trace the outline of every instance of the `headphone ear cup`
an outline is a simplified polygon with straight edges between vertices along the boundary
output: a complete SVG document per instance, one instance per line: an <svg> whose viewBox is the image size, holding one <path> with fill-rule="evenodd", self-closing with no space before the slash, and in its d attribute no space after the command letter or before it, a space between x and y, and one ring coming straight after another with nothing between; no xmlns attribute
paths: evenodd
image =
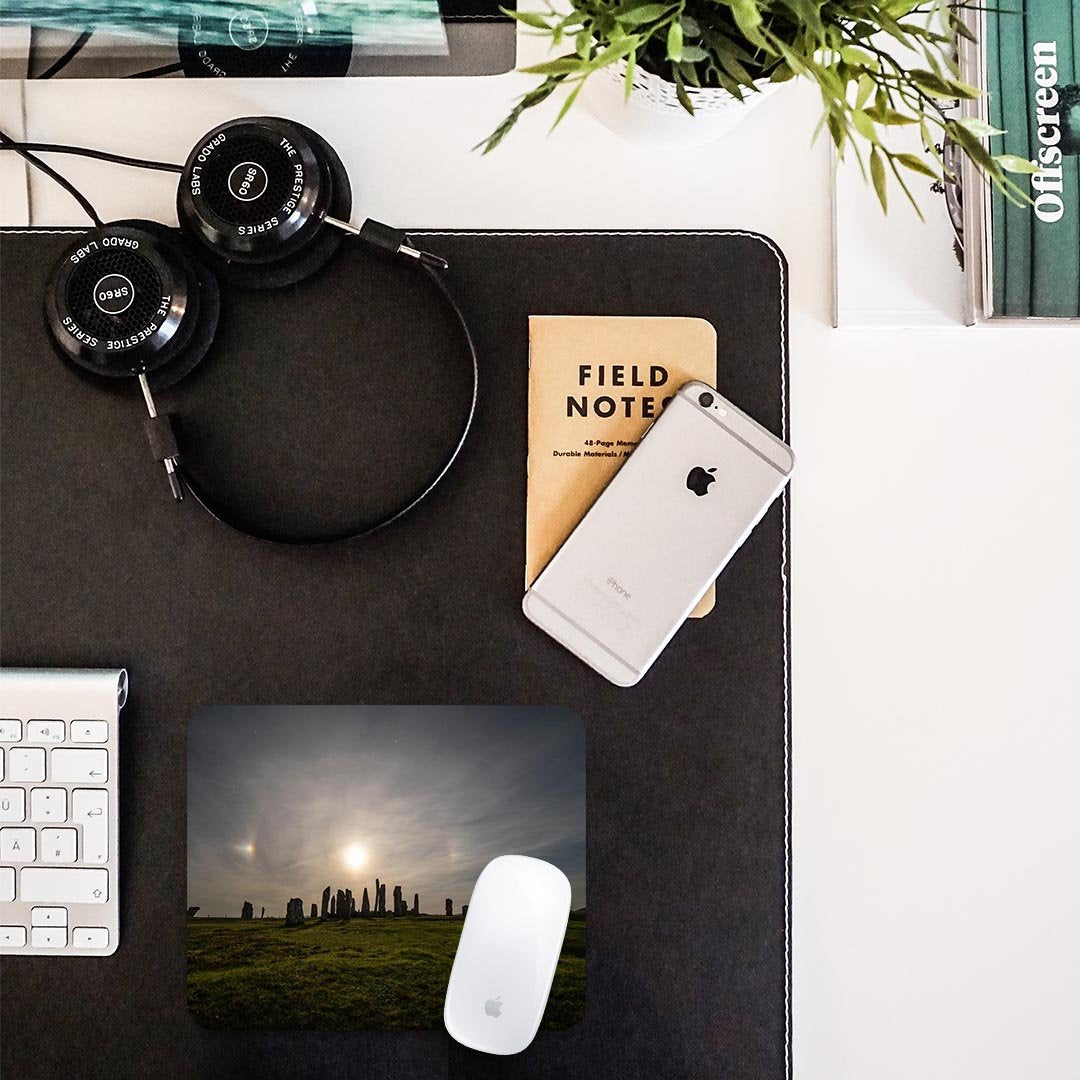
<svg viewBox="0 0 1080 1080"><path fill-rule="evenodd" d="M46 319L55 345L64 359L93 374L110 378L146 375L152 387L164 388L188 373L204 356L215 333L220 305L217 284L212 274L189 258L176 231L151 221L123 220L88 231L64 252L49 278L45 299Z"/></svg>
<svg viewBox="0 0 1080 1080"><path fill-rule="evenodd" d="M273 117L239 119L208 133L187 159L178 189L177 212L183 234L199 244L206 262L223 280L247 288L276 288L293 284L315 274L332 257L346 234L324 221L327 215L347 222L352 212L352 193L348 175L338 155L326 140L302 124ZM245 170L255 177L253 190L261 190L270 201L268 207L257 209L262 196L251 198L239 188ZM292 187L296 160L304 163L299 193ZM281 198L275 198L283 189L292 208L286 215L279 210Z"/></svg>

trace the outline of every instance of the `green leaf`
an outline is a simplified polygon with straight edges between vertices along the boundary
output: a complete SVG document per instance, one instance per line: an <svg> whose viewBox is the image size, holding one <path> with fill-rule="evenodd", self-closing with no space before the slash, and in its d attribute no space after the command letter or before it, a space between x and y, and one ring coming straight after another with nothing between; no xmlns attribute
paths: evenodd
<svg viewBox="0 0 1080 1080"><path fill-rule="evenodd" d="M955 121L977 137L983 138L997 135L1006 134L1003 130L995 128L980 118L974 117L961 117Z"/></svg>
<svg viewBox="0 0 1080 1080"><path fill-rule="evenodd" d="M679 72L685 81L691 85L700 88L701 82L694 64L685 59L677 65ZM683 51L688 51L690 47Z"/></svg>
<svg viewBox="0 0 1080 1080"><path fill-rule="evenodd" d="M683 45L681 57L683 62L691 64L703 61L708 58L708 53L700 47L695 45Z"/></svg>
<svg viewBox="0 0 1080 1080"><path fill-rule="evenodd" d="M873 79L867 74L863 73L858 79L855 106L858 109L862 109L866 103L875 86Z"/></svg>
<svg viewBox="0 0 1080 1080"><path fill-rule="evenodd" d="M915 154L907 153L898 153L893 155L893 159L903 165L910 170L933 179L939 179L939 174L922 159Z"/></svg>
<svg viewBox="0 0 1080 1080"><path fill-rule="evenodd" d="M538 13L525 11L519 11L511 9L500 8L501 11L508 16L528 26L545 31L549 31L550 27L544 16Z"/></svg>
<svg viewBox="0 0 1080 1080"><path fill-rule="evenodd" d="M681 25L678 21L673 21L669 27L666 42L667 58L674 63L678 63L682 59L683 47L683 33Z"/></svg>
<svg viewBox="0 0 1080 1080"><path fill-rule="evenodd" d="M581 71L585 65L581 58L575 55L569 55L554 60L541 63L520 69L525 74L541 75L545 76L575 74Z"/></svg>
<svg viewBox="0 0 1080 1080"><path fill-rule="evenodd" d="M768 77L770 82L775 83L781 83L786 82L794 78L794 73L787 61L782 61L771 70Z"/></svg>
<svg viewBox="0 0 1080 1080"><path fill-rule="evenodd" d="M754 0L731 0L731 10L738 29L749 42L761 48L769 49L769 45L760 29L763 21L761 12Z"/></svg>
<svg viewBox="0 0 1080 1080"><path fill-rule="evenodd" d="M644 4L615 15L616 20L621 24L628 26L637 26L645 23L657 21L667 15L673 9L671 4Z"/></svg>
<svg viewBox="0 0 1080 1080"><path fill-rule="evenodd" d="M585 81L584 77L577 82L577 84L574 89L566 98L549 130L549 134L555 129L565 116L574 103L577 97L584 85Z"/></svg>
<svg viewBox="0 0 1080 1080"><path fill-rule="evenodd" d="M886 178L882 158L876 145L872 150L870 158L870 169L873 185L883 210L887 213L888 207L886 184Z"/></svg>
<svg viewBox="0 0 1080 1080"><path fill-rule="evenodd" d="M852 114L852 123L858 133L873 143L877 143L879 140L873 122L870 118L864 111L856 109Z"/></svg>
<svg viewBox="0 0 1080 1080"><path fill-rule="evenodd" d="M1039 165L1035 162L1013 154L994 155L994 160L1005 170L1009 172L1027 174L1034 174L1040 171Z"/></svg>
<svg viewBox="0 0 1080 1080"><path fill-rule="evenodd" d="M684 109L692 116L694 115L694 108L693 103L687 92L683 81L679 75L675 74L674 79L677 98Z"/></svg>
<svg viewBox="0 0 1080 1080"><path fill-rule="evenodd" d="M846 46L840 49L841 58L848 64L870 68L873 70L877 70L879 66L878 61L869 53L859 48L852 46Z"/></svg>
<svg viewBox="0 0 1080 1080"><path fill-rule="evenodd" d="M627 58L627 64L624 76L624 98L629 101L633 88L633 81L636 70L636 51L629 54Z"/></svg>
<svg viewBox="0 0 1080 1080"><path fill-rule="evenodd" d="M612 64L624 58L637 50L641 44L640 38L632 37L619 40L611 44L597 55L587 67L591 71Z"/></svg>

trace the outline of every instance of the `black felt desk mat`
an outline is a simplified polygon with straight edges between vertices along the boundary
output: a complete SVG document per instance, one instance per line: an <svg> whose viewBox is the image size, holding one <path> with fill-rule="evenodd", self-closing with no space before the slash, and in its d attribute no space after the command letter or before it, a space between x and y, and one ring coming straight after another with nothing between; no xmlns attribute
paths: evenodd
<svg viewBox="0 0 1080 1080"><path fill-rule="evenodd" d="M173 505L160 466L147 459L137 387L101 389L65 368L50 351L40 308L51 264L78 231L12 230L0 235L0 541L2 662L12 666L128 666L132 693L121 717L121 948L109 959L3 958L0 1072L25 1080L68 1078L362 1077L374 1080L784 1078L789 1062L789 954L787 501L777 502L719 580L715 612L686 625L638 688L613 688L530 625L522 615L528 314L688 315L709 318L719 334L719 389L776 433L787 436L786 266L772 243L751 233L414 233L446 258L481 354L482 380L475 429L452 473L428 501L393 527L355 545L292 550L257 544L225 530L191 502ZM203 1029L187 1014L185 988L185 735L188 718L212 703L560 703L586 721L588 797L587 1017L572 1030L542 1033L522 1056L490 1059L457 1046L443 1033L238 1033ZM193 462L255 515L311 525L375 509L421 471L449 434L464 391L460 342L441 308L424 304L419 276L352 247L313 281L274 293L224 292L222 329L206 361L162 402L181 411L198 447Z"/></svg>

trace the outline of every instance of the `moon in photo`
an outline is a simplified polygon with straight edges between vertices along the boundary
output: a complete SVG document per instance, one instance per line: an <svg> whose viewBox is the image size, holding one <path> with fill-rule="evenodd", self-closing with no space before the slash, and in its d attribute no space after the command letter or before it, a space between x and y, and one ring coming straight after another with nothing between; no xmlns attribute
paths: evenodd
<svg viewBox="0 0 1080 1080"><path fill-rule="evenodd" d="M359 869L363 867L367 860L367 854L364 848L358 843L352 843L344 850L344 863L351 869Z"/></svg>

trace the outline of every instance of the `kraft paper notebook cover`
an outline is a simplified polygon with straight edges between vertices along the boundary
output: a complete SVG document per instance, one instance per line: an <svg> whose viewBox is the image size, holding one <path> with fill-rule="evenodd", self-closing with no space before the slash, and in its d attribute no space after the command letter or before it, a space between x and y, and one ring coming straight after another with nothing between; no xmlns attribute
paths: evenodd
<svg viewBox="0 0 1080 1080"><path fill-rule="evenodd" d="M707 320L687 317L530 316L529 420L526 543L526 588L532 583L621 466L674 392L688 380L701 380L716 385L716 330ZM715 592L711 587L690 617L701 618L714 606Z"/></svg>

